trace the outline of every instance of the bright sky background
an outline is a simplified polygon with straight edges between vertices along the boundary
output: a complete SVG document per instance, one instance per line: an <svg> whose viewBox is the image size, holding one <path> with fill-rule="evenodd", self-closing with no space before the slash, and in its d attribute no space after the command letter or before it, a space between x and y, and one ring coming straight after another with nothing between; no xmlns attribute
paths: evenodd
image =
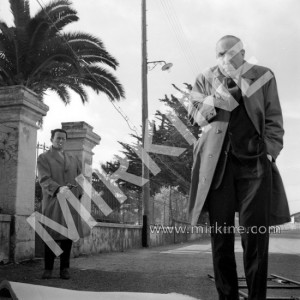
<svg viewBox="0 0 300 300"><path fill-rule="evenodd" d="M300 48L299 19L300 1L296 0L148 0L147 6L148 40L148 61L163 60L175 64L170 72L162 72L158 66L148 73L149 107L150 118L161 106L158 99L176 92L171 85L173 83L180 87L185 82L193 84L196 76L200 71L215 64L215 42L224 35L229 34L239 36L245 44L246 58L255 57L258 64L269 67L275 72L283 111L285 130L285 146L277 162L283 178L289 199L291 213L300 212L300 147L298 130L300 129L300 75L299 58ZM126 99L118 104L136 127L140 130L141 122L141 0L73 0L73 5L81 19L66 30L78 30L90 33L102 39L107 49L120 62L120 67L115 74L124 86L126 93ZM94 127L94 131L101 136L101 144L95 148L94 164L97 168L100 162L110 160L121 148L117 141L130 142L130 129L105 95L97 95L89 90L89 103L83 106L78 96L74 95L70 106L64 106L56 96L49 93L44 102L51 108L44 120L44 128L38 132L38 141L50 144L49 137L50 130L61 126L61 122L84 121ZM1 0L0 15L2 19L11 24L11 18L8 0ZM30 0L31 10L33 14L39 7L36 0Z"/></svg>

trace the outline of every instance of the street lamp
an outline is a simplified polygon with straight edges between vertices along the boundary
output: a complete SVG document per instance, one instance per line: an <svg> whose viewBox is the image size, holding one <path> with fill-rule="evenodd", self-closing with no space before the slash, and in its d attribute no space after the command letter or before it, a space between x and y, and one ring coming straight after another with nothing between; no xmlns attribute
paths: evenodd
<svg viewBox="0 0 300 300"><path fill-rule="evenodd" d="M145 140L146 142L145 132L148 121L148 92L147 79L148 65L153 64L153 67L148 70L154 69L158 64L163 64L162 69L163 71L168 70L174 65L171 63L167 63L163 60L157 61L147 61L147 33L146 26L147 28L146 15L146 0L142 0L142 145L145 150ZM143 212L142 242L142 247L148 247L150 238L149 225L150 218L149 217L150 186L149 175L149 169L146 167L149 166L149 162L148 157L144 156L142 162L142 176L145 180L149 180L142 186Z"/></svg>
<svg viewBox="0 0 300 300"><path fill-rule="evenodd" d="M167 63L166 61L162 60L158 61L153 61L147 62L147 65L151 65L151 64L154 66L148 66L148 71L150 71L154 69L158 64L163 64L162 68L160 69L164 71L171 69L170 68L174 65L171 63Z"/></svg>

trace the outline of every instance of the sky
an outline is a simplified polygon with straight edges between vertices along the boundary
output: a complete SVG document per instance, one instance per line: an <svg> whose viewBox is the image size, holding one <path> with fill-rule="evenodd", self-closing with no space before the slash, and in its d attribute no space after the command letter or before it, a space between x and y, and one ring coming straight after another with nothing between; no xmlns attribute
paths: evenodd
<svg viewBox="0 0 300 300"><path fill-rule="evenodd" d="M284 148L277 161L288 196L291 213L300 212L300 144L298 134L300 127L300 57L300 23L299 19L300 1L296 0L147 0L147 43L148 61L164 60L173 63L173 67L168 71L162 71L159 65L148 73L148 89L149 117L153 118L156 110L163 109L159 99L176 92L172 84L184 88L183 82L193 84L198 73L207 68L216 64L215 55L215 43L221 37L228 34L237 36L242 39L246 52L246 59L255 59L259 65L267 66L274 71L277 82L283 112L285 133ZM67 27L65 31L79 31L91 33L101 39L110 53L118 60L120 65L117 71L112 71L124 86L126 98L117 104L140 133L141 120L141 0L73 0L73 7L78 11L79 21ZM129 142L133 141L129 134L134 133L104 94L96 94L89 89L89 102L84 105L76 94L72 94L71 104L66 107L55 94L49 93L45 98L45 102L50 108L44 120L43 128L38 133L38 141L50 145L50 129L61 127L62 122L84 121L92 126L97 134L101 136L101 143L94 148L94 166L98 167L100 163L113 159L115 154L120 155L121 147L117 141ZM8 23L12 21L8 0L1 0L0 13L1 19ZM32 14L38 10L39 6L36 0L30 0Z"/></svg>

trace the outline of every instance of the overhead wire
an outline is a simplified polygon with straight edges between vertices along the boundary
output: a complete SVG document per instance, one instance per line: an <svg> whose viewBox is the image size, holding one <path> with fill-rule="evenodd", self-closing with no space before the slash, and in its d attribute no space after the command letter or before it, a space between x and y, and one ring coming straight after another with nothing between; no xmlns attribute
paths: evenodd
<svg viewBox="0 0 300 300"><path fill-rule="evenodd" d="M181 40L175 26L174 27L174 22L171 15L170 15L169 11L166 6L165 2L161 1L160 2L160 3L162 10L164 13L170 29L175 38L176 41L182 53L184 58L189 66L192 68L194 68L193 67L189 58L187 55L184 45Z"/></svg>
<svg viewBox="0 0 300 300"><path fill-rule="evenodd" d="M171 14L170 14L168 9L164 1L160 0L160 3L163 11L169 24L171 31L173 34L177 42L187 63L190 67L192 69L194 68L192 63L187 54L184 43L183 43L181 38L180 37L177 29Z"/></svg>
<svg viewBox="0 0 300 300"><path fill-rule="evenodd" d="M192 68L193 66L192 61L191 61L189 56L188 56L186 48L182 38L181 38L177 25L178 25L174 19L174 17L170 12L166 2L162 0L160 2L162 6L164 12L166 16L170 26L170 28L174 35L185 57L185 58Z"/></svg>
<svg viewBox="0 0 300 300"><path fill-rule="evenodd" d="M170 16L171 23L171 28L173 28L173 32L175 32L175 36L177 37L177 40L186 57L193 72L195 75L198 71L195 65L195 61L191 54L187 39L182 30L181 32L180 22L177 17L177 20L176 17L176 13L171 11L169 7L169 3L163 0L162 0L165 5L166 9L166 13Z"/></svg>
<svg viewBox="0 0 300 300"><path fill-rule="evenodd" d="M193 68L195 73L195 76L199 71L199 69L197 65L198 59L197 60L193 52L190 41L187 37L186 34L183 29L181 21L180 21L176 12L173 5L169 1L165 0L168 5L169 6L171 11L171 16L172 14L174 21L175 19L175 24L177 24L179 35L182 38L183 42L182 42L187 52L187 54L189 58L192 63Z"/></svg>
<svg viewBox="0 0 300 300"><path fill-rule="evenodd" d="M160 0L160 4L164 13L169 24L170 29L174 36L178 44L187 63L192 71L195 75L200 72L196 66L197 64L197 61L194 56L189 42L185 35L180 21L173 6L169 2L164 0Z"/></svg>
<svg viewBox="0 0 300 300"><path fill-rule="evenodd" d="M164 0L169 8L173 17L175 21L178 26L179 32L184 39L184 44L186 47L188 53L193 62L194 67L195 66L195 62L197 66L198 59L195 56L190 43L190 40L186 38L186 34L184 32L182 24L177 14L173 4L172 1L168 0Z"/></svg>

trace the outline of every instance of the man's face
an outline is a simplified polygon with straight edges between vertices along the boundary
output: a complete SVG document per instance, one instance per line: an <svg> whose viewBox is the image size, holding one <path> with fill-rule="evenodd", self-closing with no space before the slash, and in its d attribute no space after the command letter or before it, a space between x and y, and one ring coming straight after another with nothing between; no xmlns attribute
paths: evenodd
<svg viewBox="0 0 300 300"><path fill-rule="evenodd" d="M63 132L55 132L55 134L53 138L51 139L52 145L55 148L59 150L63 150L66 140L66 134Z"/></svg>
<svg viewBox="0 0 300 300"><path fill-rule="evenodd" d="M228 38L218 42L216 48L216 56L218 63L219 66L222 72L226 75L233 76L236 74L236 70L243 64L245 51L243 50L243 46L241 42L236 43L238 42L234 39Z"/></svg>

